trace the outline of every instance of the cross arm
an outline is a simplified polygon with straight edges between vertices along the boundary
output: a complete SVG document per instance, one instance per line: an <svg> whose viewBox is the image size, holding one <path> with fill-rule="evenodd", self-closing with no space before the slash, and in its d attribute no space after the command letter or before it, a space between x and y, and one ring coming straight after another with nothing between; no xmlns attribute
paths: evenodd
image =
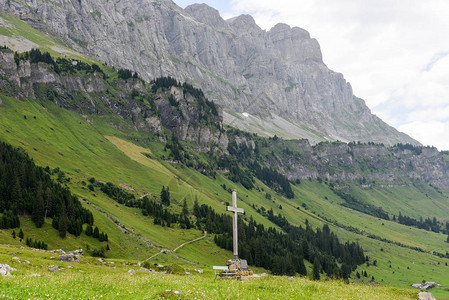
<svg viewBox="0 0 449 300"><path fill-rule="evenodd" d="M231 206L227 206L226 209L228 211L240 213L244 213L244 209L240 208L236 208Z"/></svg>

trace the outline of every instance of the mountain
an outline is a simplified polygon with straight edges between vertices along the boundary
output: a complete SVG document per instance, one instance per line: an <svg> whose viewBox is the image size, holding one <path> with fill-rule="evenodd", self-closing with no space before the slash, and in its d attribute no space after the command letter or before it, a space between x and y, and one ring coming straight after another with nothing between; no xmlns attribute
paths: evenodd
<svg viewBox="0 0 449 300"><path fill-rule="evenodd" d="M109 259L113 258L147 260L152 264L175 264L191 270L203 264L206 278L212 274L211 266L221 264L231 256L230 219L225 208L234 188L238 191L238 206L246 210L241 219L241 256L256 265L261 265L277 274L293 274L292 265L300 275L306 266L307 274L312 274L312 263L321 264L325 273L345 277L340 258L359 264L348 280L353 283L368 284L374 276L376 283L406 288L425 279L448 285L447 274L449 259L447 244L449 205L448 181L449 153L430 148L405 144L393 146L369 143L322 142L312 146L308 140L284 140L277 137L267 138L222 125L222 109L212 103L198 88L166 77L146 82L130 70L116 69L67 47L13 17L1 15L0 38L18 47L39 47L43 52L35 50L20 54L3 47L0 52L0 140L19 148L15 152L27 152L32 161L79 199L82 206L91 212L99 233L107 234L108 241L92 236L85 223L79 236L70 233L62 240L49 215L39 229L30 214L17 211L25 240L14 238L13 231L20 232L18 228L1 228L0 237L1 243L21 247L31 236L33 244L47 244L49 249L71 250L83 248L87 254L103 255ZM340 250L355 243L362 247L365 259L364 264L352 260ZM9 168L20 185L39 177L13 166ZM46 251L43 260L32 261L27 272L40 273L47 268L36 270L35 265L55 265ZM0 163L0 189L7 190L10 177L4 175L4 162ZM3 227L14 214L14 210L0 212ZM1 247L0 256L9 261L11 251ZM436 296L448 297L445 287L435 290ZM304 255L304 265L289 263L302 261L298 253ZM16 282L21 282L21 274L12 274ZM93 266L99 260L84 258ZM32 190L27 189L27 199L32 200ZM267 238L266 232L277 238L277 242ZM14 196L6 200L18 201ZM19 270L19 263L12 262Z"/></svg>
<svg viewBox="0 0 449 300"><path fill-rule="evenodd" d="M330 140L373 142L386 144L407 143L418 145L419 143L388 125L371 113L363 100L354 96L350 84L345 81L343 75L329 70L323 62L319 44L303 29L282 24L277 25L268 31L262 30L248 14L224 21L216 10L204 4L191 5L184 10L169 0L109 1L81 0L31 1L8 0L0 2L0 10L24 20L37 29L58 37L65 43L78 51L114 66L137 71L142 78L149 81L156 77L169 76L201 88L209 99L223 107L225 123L266 136L276 135L287 138L307 138L313 143Z"/></svg>

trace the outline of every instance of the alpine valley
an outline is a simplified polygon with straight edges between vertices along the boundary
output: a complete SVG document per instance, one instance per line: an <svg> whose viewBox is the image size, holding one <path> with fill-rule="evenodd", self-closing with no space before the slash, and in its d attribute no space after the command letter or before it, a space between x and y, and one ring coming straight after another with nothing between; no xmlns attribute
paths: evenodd
<svg viewBox="0 0 449 300"><path fill-rule="evenodd" d="M7 298L152 298L167 299L214 298L226 299L307 298L416 299L420 290L411 286L424 280L440 284L431 292L438 298L449 298L449 152L424 146L374 116L361 98L354 96L349 82L324 65L318 42L303 29L280 24L267 31L260 29L249 14L224 21L215 9L200 3L182 9L170 0L2 0L0 4L0 270L0 296ZM213 265L222 265L232 257L232 218L225 208L231 201L231 190L237 190L238 204L245 212L238 220L239 254L256 274L271 274L248 281L214 280Z"/></svg>

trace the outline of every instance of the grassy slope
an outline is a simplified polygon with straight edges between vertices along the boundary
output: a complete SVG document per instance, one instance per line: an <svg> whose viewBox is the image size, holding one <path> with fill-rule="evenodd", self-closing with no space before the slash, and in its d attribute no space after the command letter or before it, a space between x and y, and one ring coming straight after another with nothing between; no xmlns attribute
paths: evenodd
<svg viewBox="0 0 449 300"><path fill-rule="evenodd" d="M132 261L109 259L102 263L92 257L82 257L79 264L59 262L50 259L52 253L7 247L2 246L0 250L0 261L7 263L18 270L11 276L2 278L0 285L2 297L15 299L38 298L65 299L72 298L101 298L166 299L266 299L344 299L354 298L375 299L416 299L416 291L387 287L376 287L355 284L347 285L339 281L316 282L301 278L276 277L270 276L245 282L237 281L215 281L211 270L207 270L201 275L197 274L192 268L187 268L193 275L184 276L137 271L134 275L126 272L131 269L139 269ZM57 265L66 269L56 273L48 271L49 265ZM182 292L179 297L175 297L171 290ZM13 260L13 256L19 257L22 263ZM31 264L23 263L27 259ZM21 280L16 280L19 275ZM74 267L68 270L68 266Z"/></svg>
<svg viewBox="0 0 449 300"><path fill-rule="evenodd" d="M264 191L246 190L220 176L215 181L189 169L145 157L140 152L152 153L152 151L114 137L123 135L98 120L92 125L75 113L62 110L47 102L45 109L34 101L23 102L3 97L0 118L0 138L27 150L40 165L60 166L72 179L69 185L74 192L135 232L163 247L171 249L185 241L201 236L201 232L194 230L185 231L172 228L168 229L152 225L152 219L142 216L138 210L125 207L111 200L98 191L94 193L87 190L81 183L91 177L133 187L139 194L159 192L162 185L169 185L174 197L179 201L185 197L191 208L195 196L202 203L212 205L217 211L225 209L221 201L228 201L229 193L221 188L222 183L239 190L240 205L259 222L269 226L269 222L252 209L251 204L272 208L277 213L282 212L292 223L303 224L307 217L313 226L322 226L322 220L317 214L344 225L350 225L390 239L426 249L444 249L443 236L389 222L358 213L338 205L342 200L337 197L323 184L306 181L295 187L296 199L289 200L274 194L271 201L263 197L268 188L257 182ZM369 255L384 267L390 259L400 270L390 275L390 268L361 267L383 284L392 284L406 288L412 283L421 281L430 264L436 264L434 274L428 277L449 287L449 278L445 275L449 270L445 265L446 260L430 255L376 241L332 226L343 240L358 240L369 251ZM111 250L108 256L143 259L157 252L134 237L120 232L114 223L93 208L96 222L101 230L109 233ZM180 248L177 253L183 257L206 265L221 264L230 254L219 248L209 239ZM61 246L65 248L84 248L83 243L87 242L92 247L99 247L95 240L82 236L81 242L71 237L72 242ZM25 231L39 236L28 219ZM60 248L61 242L57 238L49 243L52 248ZM3 231L2 235L9 238L7 242L11 242L10 231ZM165 262L163 255L155 261ZM302 203L307 204L308 210L301 208ZM419 262L412 269L411 261ZM417 273L408 271L407 266ZM152 148L158 151L153 143ZM25 121L23 114L28 116Z"/></svg>
<svg viewBox="0 0 449 300"><path fill-rule="evenodd" d="M147 246L136 236L123 233L104 214L118 220L128 229L154 242L162 247L173 248L183 242L202 235L196 230L184 231L153 226L151 218L142 217L138 210L126 208L114 202L99 192L91 193L80 183L90 177L118 184L125 184L135 189L137 194L158 193L163 185L169 186L173 196L179 203L185 197L191 208L195 198L219 211L224 211L224 201L229 201L230 194L221 188L222 183L239 190L239 204L260 223L269 226L274 226L251 208L252 203L285 215L293 223L302 225L307 217L313 226L322 226L323 221L317 214L344 225L356 227L370 233L412 246L418 246L428 251L435 250L442 252L448 249L444 236L430 233L370 217L339 206L342 200L335 196L325 185L314 182L305 182L294 188L297 198L289 200L272 193L273 199L269 200L264 197L267 187L257 181L260 191L254 190L248 191L219 175L214 181L192 170L145 157L140 152L155 153L156 157L163 152L161 143L151 142L147 144L151 149L143 149L124 141L124 137L132 135L134 139L143 140L146 135L133 132L122 133L110 127L107 120L89 115L90 123L76 114L59 109L50 103L46 103L46 109L35 102L20 102L12 99L2 98L4 103L0 110L0 138L16 146L23 147L41 166L59 167L73 179L69 185L73 191L88 201L98 226L109 235L111 249L108 256L143 259L159 251ZM420 276L426 275L425 279L438 281L445 286L437 291L437 295L449 295L444 289L449 286L449 279L444 265L447 260L373 240L331 225L343 240L357 240L368 250L371 257L378 260L380 267L358 268L375 276L381 283L407 287L412 283L421 281ZM399 203L405 214L415 216L419 213L432 215L434 210L414 204L407 208L410 203L416 203L422 199L423 192L419 188L361 190L357 192L374 203L394 212L399 208L393 203ZM231 255L213 244L210 240L202 240L177 251L183 257L206 264L220 264ZM55 55L60 55L62 47L49 38L34 30L24 23L8 18L15 27L15 35L24 36ZM63 241L53 237L51 226L46 225L50 247L71 249L85 247L86 242L92 249L102 246L98 241L82 235L79 239L70 237ZM432 192L429 196L434 204L447 206L447 194ZM38 238L46 236L35 229L29 220L22 219L26 233ZM11 239L11 230L0 233L0 240L18 245L20 241ZM389 260L400 269L394 273L384 266ZM305 210L300 206L305 202L310 210ZM429 275L429 265L436 271ZM102 212L93 209L93 205L100 208ZM435 213L442 219L448 216ZM164 261L164 257L158 257L156 261ZM408 271L407 266L416 272ZM27 115L26 121L22 115ZM77 57L85 60L89 58Z"/></svg>

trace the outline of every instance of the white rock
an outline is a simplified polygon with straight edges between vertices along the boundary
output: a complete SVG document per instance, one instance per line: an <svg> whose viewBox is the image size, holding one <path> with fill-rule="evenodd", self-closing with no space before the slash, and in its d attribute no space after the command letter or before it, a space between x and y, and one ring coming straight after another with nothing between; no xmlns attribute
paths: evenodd
<svg viewBox="0 0 449 300"><path fill-rule="evenodd" d="M50 265L48 268L48 270L52 272L56 272L60 270L58 266L54 265Z"/></svg>
<svg viewBox="0 0 449 300"><path fill-rule="evenodd" d="M16 269L11 267L7 264L0 264L0 275L4 276L8 276L12 275L9 273L12 271L16 271Z"/></svg>
<svg viewBox="0 0 449 300"><path fill-rule="evenodd" d="M131 269L127 272L131 274L136 274L136 271L133 269Z"/></svg>

